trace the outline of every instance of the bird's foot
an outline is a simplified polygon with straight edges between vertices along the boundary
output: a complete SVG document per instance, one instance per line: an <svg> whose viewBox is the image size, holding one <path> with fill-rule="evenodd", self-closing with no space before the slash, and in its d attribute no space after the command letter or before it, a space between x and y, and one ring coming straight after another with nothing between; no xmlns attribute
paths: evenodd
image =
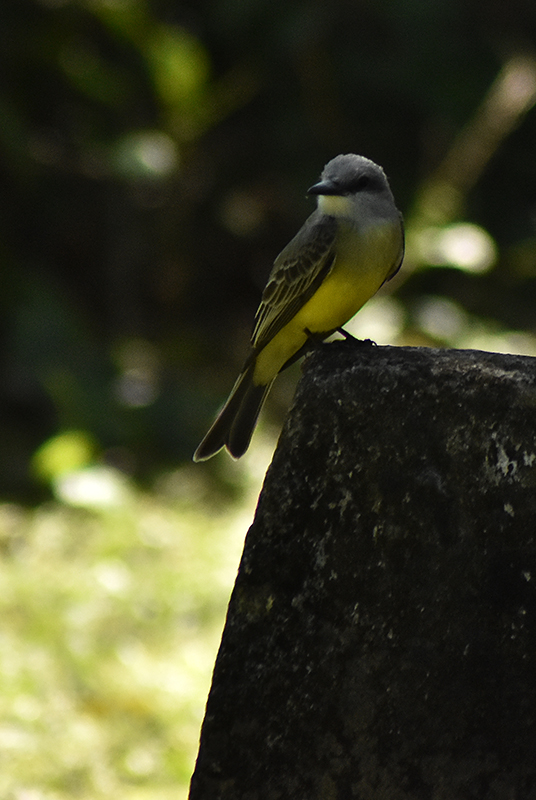
<svg viewBox="0 0 536 800"><path fill-rule="evenodd" d="M304 332L308 338L309 344L315 345L322 344L325 340L329 333L315 332L310 331L308 328L304 328Z"/></svg>
<svg viewBox="0 0 536 800"><path fill-rule="evenodd" d="M376 343L370 339L366 339L362 340L355 337L343 328L341 327L337 329L337 332L343 336L345 340L349 340L357 346L365 346L369 347L376 346Z"/></svg>

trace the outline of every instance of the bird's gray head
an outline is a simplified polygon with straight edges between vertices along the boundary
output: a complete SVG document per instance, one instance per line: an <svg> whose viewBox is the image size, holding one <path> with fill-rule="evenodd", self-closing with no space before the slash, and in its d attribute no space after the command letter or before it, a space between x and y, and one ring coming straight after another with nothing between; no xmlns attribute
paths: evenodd
<svg viewBox="0 0 536 800"><path fill-rule="evenodd" d="M321 175L320 180L308 190L308 194L323 195L332 195L345 196L366 190L371 191L380 191L386 188L389 189L387 179L381 167L363 156L352 154L346 154L337 156L327 163Z"/></svg>
<svg viewBox="0 0 536 800"><path fill-rule="evenodd" d="M354 218L356 214L373 218L393 218L398 215L391 191L383 169L372 161L362 156L353 154L343 154L334 158L326 164L319 181L309 188L308 194L317 195L319 208L325 213L341 218Z"/></svg>

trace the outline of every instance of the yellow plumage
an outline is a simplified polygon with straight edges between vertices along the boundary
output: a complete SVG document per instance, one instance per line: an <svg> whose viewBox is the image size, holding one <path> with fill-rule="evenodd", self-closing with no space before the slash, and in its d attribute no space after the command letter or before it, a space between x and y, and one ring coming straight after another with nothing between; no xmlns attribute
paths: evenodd
<svg viewBox="0 0 536 800"><path fill-rule="evenodd" d="M384 283L398 271L403 257L404 241L402 221L382 169L368 159L351 154L336 157L326 165L320 180L308 192L318 195L318 207L275 261L257 313L252 338L252 348L241 373L225 405L194 455L194 460L205 460L225 446L234 457L242 455L247 448L261 408L272 382L289 360L297 357L311 335L322 338L343 326Z"/></svg>

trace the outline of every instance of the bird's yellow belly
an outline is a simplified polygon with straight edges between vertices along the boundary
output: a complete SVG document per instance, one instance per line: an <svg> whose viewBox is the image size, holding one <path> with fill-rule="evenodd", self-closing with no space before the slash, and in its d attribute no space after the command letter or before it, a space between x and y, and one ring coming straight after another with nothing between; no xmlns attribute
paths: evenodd
<svg viewBox="0 0 536 800"><path fill-rule="evenodd" d="M292 322L302 330L306 328L313 333L324 333L340 327L356 314L372 295L376 292L383 282L383 276L371 273L361 276L357 281L355 275L339 274L335 270L319 288L315 294L298 313Z"/></svg>
<svg viewBox="0 0 536 800"><path fill-rule="evenodd" d="M257 356L254 377L255 384L267 384L275 377L287 360L295 354L307 340L307 331L320 334L330 332L344 325L377 291L390 273L398 258L400 247L400 228L379 226L368 235L361 233L357 242L350 241L346 252L339 253L333 269L315 293L288 323L274 337Z"/></svg>
<svg viewBox="0 0 536 800"><path fill-rule="evenodd" d="M313 296L287 325L282 328L258 355L254 376L255 384L265 384L272 380L288 359L292 357L305 343L308 337L306 331L320 334L332 331L346 323L378 289L382 282L377 276L367 276L366 280L359 280L359 284L331 274Z"/></svg>

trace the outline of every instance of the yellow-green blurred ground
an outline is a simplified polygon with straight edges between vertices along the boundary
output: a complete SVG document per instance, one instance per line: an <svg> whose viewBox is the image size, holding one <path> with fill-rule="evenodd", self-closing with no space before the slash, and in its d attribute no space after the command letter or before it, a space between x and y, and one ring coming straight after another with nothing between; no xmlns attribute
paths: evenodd
<svg viewBox="0 0 536 800"><path fill-rule="evenodd" d="M186 797L197 750L199 731L226 610L247 529L251 522L265 464L248 469L247 463L230 466L240 487L238 504L229 504L213 496L204 466L190 466L164 477L152 494L143 493L121 479L100 504L81 489L70 504L59 499L32 510L12 504L0 504L0 799L5 800L62 800L68 798L120 798L124 800L179 800Z"/></svg>

